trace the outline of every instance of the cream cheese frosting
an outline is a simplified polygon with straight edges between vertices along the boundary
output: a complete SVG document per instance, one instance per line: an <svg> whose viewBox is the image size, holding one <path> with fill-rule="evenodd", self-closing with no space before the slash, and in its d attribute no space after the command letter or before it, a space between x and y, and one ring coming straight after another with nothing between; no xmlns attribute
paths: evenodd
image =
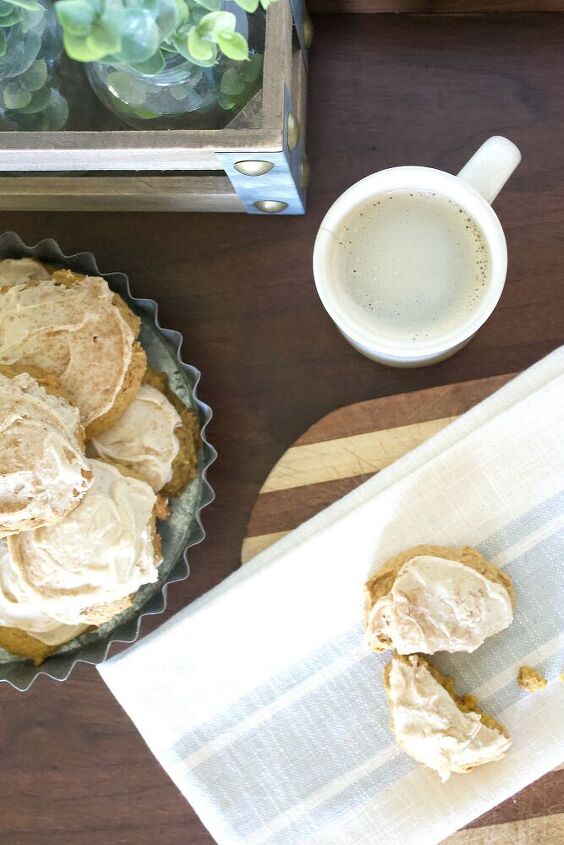
<svg viewBox="0 0 564 845"><path fill-rule="evenodd" d="M26 591L25 583L21 577L19 569L15 567L11 558L6 539L1 539L0 544L0 626L15 628L25 631L47 645L54 646L67 642L86 630L86 625L71 626L62 624L48 615L44 610L40 598Z"/></svg>
<svg viewBox="0 0 564 845"><path fill-rule="evenodd" d="M473 652L490 636L504 629L511 623L513 616L511 597L503 585L490 580L476 570L457 561L431 555L420 555L408 560L399 570L389 593L376 601L370 612L367 623L367 636L369 643L386 642L400 654L424 653L431 654L439 651L458 652Z"/></svg>
<svg viewBox="0 0 564 845"><path fill-rule="evenodd" d="M407 658L393 658L387 679L386 688L394 733L399 743L408 754L419 762L437 771L443 782L447 780L451 773L466 771L476 766L502 759L510 746L511 740L499 731L486 726L475 711L462 712L446 689L435 679L424 661L414 655Z"/></svg>
<svg viewBox="0 0 564 845"><path fill-rule="evenodd" d="M157 497L147 483L121 474L118 469L102 461L92 460L93 484L78 506L56 525L22 533L8 538L9 559L2 583L8 584L12 603L21 606L20 628L40 638L42 624L39 613L66 626L100 624L100 608L127 597L142 585L157 581L160 559L155 552L153 512ZM0 624L13 625L13 613L7 614L5 600L0 605Z"/></svg>
<svg viewBox="0 0 564 845"><path fill-rule="evenodd" d="M68 285L49 280L27 285L15 285L5 290L0 298L0 364L11 365L33 366L57 376L70 402L78 407L85 427L111 409L122 386L131 360L134 337L133 332L113 302L114 295L103 278L86 277Z"/></svg>
<svg viewBox="0 0 564 845"><path fill-rule="evenodd" d="M6 287L18 284L26 284L30 282L49 279L50 275L43 265L35 259L31 258L21 258L19 259L5 259L0 261L0 287Z"/></svg>
<svg viewBox="0 0 564 845"><path fill-rule="evenodd" d="M149 483L155 492L159 491L173 478L173 464L179 450L179 441L174 432L182 423L180 415L162 392L147 384L142 384L134 400L111 428L92 438L89 444L89 454L120 464Z"/></svg>
<svg viewBox="0 0 564 845"><path fill-rule="evenodd" d="M51 524L59 520L76 506L90 485L91 473L89 461L85 458L80 436L81 427L78 410L59 397L49 393L27 372L11 377L0 373L0 537L20 531Z"/></svg>

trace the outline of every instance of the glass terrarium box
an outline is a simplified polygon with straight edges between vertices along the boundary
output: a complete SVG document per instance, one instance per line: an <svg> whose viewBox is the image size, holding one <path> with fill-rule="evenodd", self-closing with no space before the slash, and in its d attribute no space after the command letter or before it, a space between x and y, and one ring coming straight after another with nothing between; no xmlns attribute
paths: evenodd
<svg viewBox="0 0 564 845"><path fill-rule="evenodd" d="M6 210L147 210L242 211L259 214L302 214L308 170L305 151L306 62L312 27L299 0L0 0L0 201Z"/></svg>

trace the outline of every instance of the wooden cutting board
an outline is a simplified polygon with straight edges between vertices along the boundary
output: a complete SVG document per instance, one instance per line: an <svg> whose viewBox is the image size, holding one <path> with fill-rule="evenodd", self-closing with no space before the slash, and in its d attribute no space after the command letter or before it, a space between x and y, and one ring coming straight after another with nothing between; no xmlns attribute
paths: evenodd
<svg viewBox="0 0 564 845"><path fill-rule="evenodd" d="M242 550L243 564L264 549L436 432L507 382L512 376L504 375L371 400L339 409L313 425L284 454L271 471L261 489L250 518ZM445 845L547 845L564 845L564 766L545 776L445 841Z"/></svg>
<svg viewBox="0 0 564 845"><path fill-rule="evenodd" d="M284 454L274 467L263 484L250 518L242 550L243 563L360 484L372 475L415 447L507 382L512 376L503 375L371 400L342 408L328 415L308 429Z"/></svg>

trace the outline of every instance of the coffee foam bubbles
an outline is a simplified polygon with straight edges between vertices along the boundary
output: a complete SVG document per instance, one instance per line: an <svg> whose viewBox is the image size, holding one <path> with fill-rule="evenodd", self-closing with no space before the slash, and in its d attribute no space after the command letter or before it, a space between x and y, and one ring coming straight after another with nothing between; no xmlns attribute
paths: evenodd
<svg viewBox="0 0 564 845"><path fill-rule="evenodd" d="M350 212L335 236L334 257L337 276L349 308L378 337L401 342L427 342L455 330L481 303L489 282L491 261L485 235L471 216L453 201L434 192L396 191L378 195Z"/></svg>

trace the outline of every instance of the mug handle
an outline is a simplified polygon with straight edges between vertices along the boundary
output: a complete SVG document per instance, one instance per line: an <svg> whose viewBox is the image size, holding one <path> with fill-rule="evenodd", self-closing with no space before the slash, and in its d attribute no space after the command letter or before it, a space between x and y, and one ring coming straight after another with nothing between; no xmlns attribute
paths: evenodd
<svg viewBox="0 0 564 845"><path fill-rule="evenodd" d="M482 144L458 174L459 178L476 190L490 204L492 203L521 160L521 153L515 144L503 136L492 136Z"/></svg>

